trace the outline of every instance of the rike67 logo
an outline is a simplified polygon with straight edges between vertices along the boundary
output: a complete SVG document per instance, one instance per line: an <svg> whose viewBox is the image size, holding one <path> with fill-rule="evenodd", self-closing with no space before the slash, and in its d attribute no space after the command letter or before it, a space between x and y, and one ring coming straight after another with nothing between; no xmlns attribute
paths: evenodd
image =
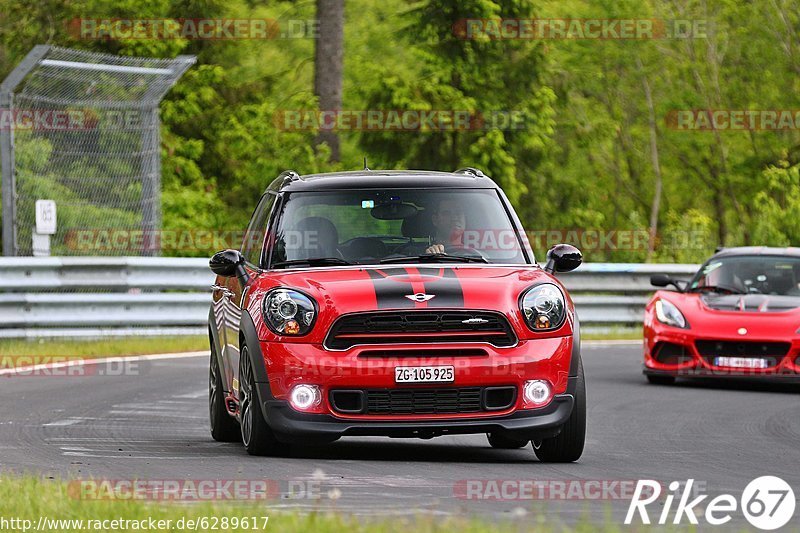
<svg viewBox="0 0 800 533"><path fill-rule="evenodd" d="M775 530L784 526L793 518L796 504L795 494L789 484L779 477L771 476L762 476L751 481L744 490L739 501L732 494L721 494L706 502L709 497L694 490L694 479L688 479L684 484L674 480L668 486L668 491L663 499L663 506L657 520L658 525L666 525L672 516L671 524L683 524L685 520L694 525L699 525L698 514L710 525L722 525L731 521L736 513L741 512L751 525L762 530ZM638 512L642 524L652 524L648 508L652 503L653 511L658 506L657 502L662 496L662 484L653 480L638 480L624 523L629 526ZM677 499L676 505L673 512L673 505Z"/></svg>

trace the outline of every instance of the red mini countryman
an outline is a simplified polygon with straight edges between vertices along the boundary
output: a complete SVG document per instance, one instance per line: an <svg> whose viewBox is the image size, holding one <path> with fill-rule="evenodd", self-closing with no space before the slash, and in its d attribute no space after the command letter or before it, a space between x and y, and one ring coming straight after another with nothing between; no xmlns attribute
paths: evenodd
<svg viewBox="0 0 800 533"><path fill-rule="evenodd" d="M209 263L217 275L209 321L211 351L209 390L211 434L218 441L242 441L250 455L280 454L294 444L327 443L344 436L380 436L429 438L442 435L484 433L495 448L521 448L530 443L541 461L570 462L581 457L585 441L586 403L578 321L569 295L553 274L573 270L581 264L581 253L570 245L558 245L549 250L545 269L538 267L514 210L499 187L479 170L465 169L451 173L420 171L360 171L302 176L287 170L266 189L250 221L241 250L219 251Z"/></svg>
<svg viewBox="0 0 800 533"><path fill-rule="evenodd" d="M674 286L676 291L658 290L646 307L644 326L644 373L652 384L672 384L677 377L766 378L800 382L800 273L800 248L741 247L722 249L709 259L689 281L676 280L662 274L651 277L651 283L658 287Z"/></svg>

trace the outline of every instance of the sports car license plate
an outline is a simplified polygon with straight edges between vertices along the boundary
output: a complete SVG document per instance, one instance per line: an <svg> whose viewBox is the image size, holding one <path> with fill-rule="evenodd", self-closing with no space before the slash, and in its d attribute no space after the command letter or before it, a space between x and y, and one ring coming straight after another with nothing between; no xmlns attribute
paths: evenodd
<svg viewBox="0 0 800 533"><path fill-rule="evenodd" d="M715 357L715 365L717 366L733 368L758 369L768 368L768 363L767 359L757 358L727 357Z"/></svg>
<svg viewBox="0 0 800 533"><path fill-rule="evenodd" d="M454 381L454 366L405 366L403 367L395 367L395 383L449 382Z"/></svg>

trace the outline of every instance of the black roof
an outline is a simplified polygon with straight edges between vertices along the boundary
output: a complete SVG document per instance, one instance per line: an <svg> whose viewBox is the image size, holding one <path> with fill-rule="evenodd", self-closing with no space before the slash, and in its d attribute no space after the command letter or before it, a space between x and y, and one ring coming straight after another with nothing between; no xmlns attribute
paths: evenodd
<svg viewBox="0 0 800 533"><path fill-rule="evenodd" d="M723 248L717 251L712 257L712 259L721 257L762 255L767 256L783 256L800 257L800 248L796 247L778 247L756 246L748 246L746 247L739 247Z"/></svg>
<svg viewBox="0 0 800 533"><path fill-rule="evenodd" d="M292 171L285 171L269 185L268 189L278 192L319 191L328 190L410 188L420 189L427 188L499 188L494 182L480 171L475 169L464 169L453 172L447 172L412 170L366 170L312 174L301 176Z"/></svg>

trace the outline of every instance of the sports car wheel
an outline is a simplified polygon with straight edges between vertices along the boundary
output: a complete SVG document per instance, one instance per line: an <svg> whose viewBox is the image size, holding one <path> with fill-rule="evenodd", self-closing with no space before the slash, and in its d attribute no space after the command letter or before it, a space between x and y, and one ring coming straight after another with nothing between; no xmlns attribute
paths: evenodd
<svg viewBox="0 0 800 533"><path fill-rule="evenodd" d="M487 439L492 448L501 449L516 449L524 447L531 441L511 438L495 433L487 433Z"/></svg>
<svg viewBox="0 0 800 533"><path fill-rule="evenodd" d="M544 439L540 441L532 441L532 446L537 457L543 462L556 462L560 463L573 462L580 458L584 449L586 430L586 397L585 382L582 361L579 361L577 381L575 395L575 403L571 415L556 437Z"/></svg>
<svg viewBox="0 0 800 533"><path fill-rule="evenodd" d="M241 425L241 438L248 453L255 456L276 455L286 451L288 447L277 440L267 424L257 395L253 369L247 346L242 344L240 351L239 394Z"/></svg>
<svg viewBox="0 0 800 533"><path fill-rule="evenodd" d="M215 344L212 339L211 344L211 352L209 370L209 414L211 434L213 439L220 442L239 442L241 438L239 426L236 420L228 414L224 404L224 392L218 358L216 352Z"/></svg>
<svg viewBox="0 0 800 533"><path fill-rule="evenodd" d="M675 377L666 375L647 375L646 377L649 383L653 384L662 385L670 385L675 383L676 379Z"/></svg>

